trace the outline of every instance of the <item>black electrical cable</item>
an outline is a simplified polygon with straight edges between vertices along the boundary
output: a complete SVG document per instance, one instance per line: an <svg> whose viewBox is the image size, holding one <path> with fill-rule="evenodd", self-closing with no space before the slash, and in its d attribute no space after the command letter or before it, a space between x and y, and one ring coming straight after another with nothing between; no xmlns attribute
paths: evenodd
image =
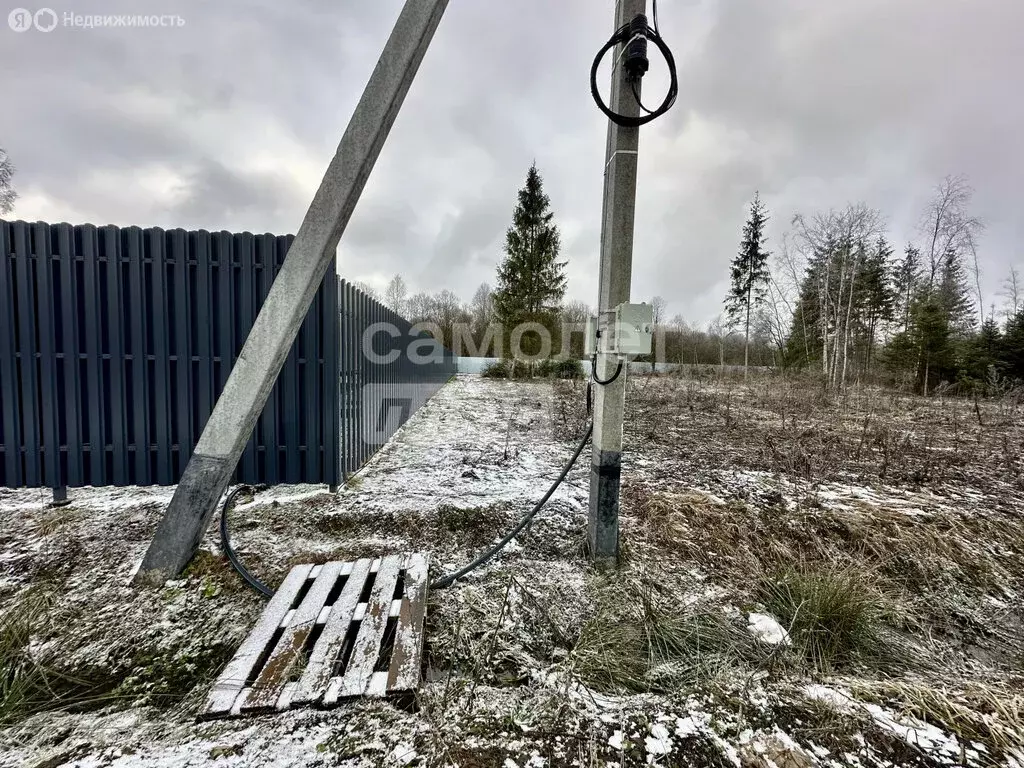
<svg viewBox="0 0 1024 768"><path fill-rule="evenodd" d="M221 510L220 529L221 545L230 563L247 584L265 597L272 597L275 592L251 575L232 548L229 539L228 533L227 516L229 508L237 495L244 490L252 490L247 486L243 485L234 489L227 497Z"/></svg>
<svg viewBox="0 0 1024 768"><path fill-rule="evenodd" d="M510 542L538 513L564 480L575 463L591 436L593 427L591 423L569 461L546 493L527 515L523 517L504 538L466 566L437 580L430 585L430 589L442 589L452 585L456 581L487 562ZM220 521L220 533L222 547L232 566L248 585L256 591L268 598L273 596L274 592L253 576L245 567L231 546L228 535L227 514L236 496L244 490L251 490L245 485L236 488L227 497L222 507Z"/></svg>
<svg viewBox="0 0 1024 768"><path fill-rule="evenodd" d="M640 94L639 94L636 81L633 81L631 84L633 95L637 103L643 111L649 114L653 114L653 111L644 106L642 102Z"/></svg>
<svg viewBox="0 0 1024 768"><path fill-rule="evenodd" d="M510 542L539 512L564 480L584 449L592 434L593 425L591 422L572 456L552 485L538 503L513 528L503 539L462 568L435 581L430 585L430 589L442 589L452 585L456 581L487 562ZM228 533L227 514L236 496L244 490L252 490L249 486L242 485L236 488L227 496L221 510L220 527L221 545L231 565L249 586L265 597L272 597L275 592L253 576L245 567L231 546ZM588 414L590 410L589 385L588 385ZM615 377L622 368L621 361Z"/></svg>
<svg viewBox="0 0 1024 768"><path fill-rule="evenodd" d="M442 577L431 584L430 589L442 589L450 586L456 581L487 562L498 552L506 546L537 514L563 481L583 450L592 435L593 426L591 422L572 456L555 481L540 501L516 525L503 539L483 553L470 563L459 570Z"/></svg>
<svg viewBox="0 0 1024 768"><path fill-rule="evenodd" d="M592 360L592 377L594 382L602 386L606 386L614 382L620 375L623 369L623 363L621 359L618 362L617 368L612 376L606 380L600 379L597 375L597 356L595 355Z"/></svg>
<svg viewBox="0 0 1024 768"><path fill-rule="evenodd" d="M598 53L593 63L591 73L591 91L596 104L607 117L618 125L626 127L639 127L648 123L667 113L674 104L678 94L678 77L674 56L657 29L657 10L655 6L655 24L653 28L646 24L646 17L640 16L631 23L620 27ZM648 39L658 47L666 61L670 76L670 86L662 105L645 116L634 117L620 114L612 111L601 98L597 82L598 69L606 54L618 45L629 46L631 42L638 40L645 47ZM636 83L646 69L647 63L644 57L640 74L631 75L634 94L639 106L639 98ZM649 111L641 105L643 111Z"/></svg>

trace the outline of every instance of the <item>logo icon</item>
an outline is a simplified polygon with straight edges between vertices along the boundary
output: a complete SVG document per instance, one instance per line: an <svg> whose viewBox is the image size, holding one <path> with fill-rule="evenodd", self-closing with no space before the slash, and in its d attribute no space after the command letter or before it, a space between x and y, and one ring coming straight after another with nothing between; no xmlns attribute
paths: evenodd
<svg viewBox="0 0 1024 768"><path fill-rule="evenodd" d="M33 19L35 26L39 31L46 32L52 31L58 24L57 14L52 9L46 8L42 8L36 12Z"/></svg>
<svg viewBox="0 0 1024 768"><path fill-rule="evenodd" d="M24 32L31 28L33 24L33 19L32 14L29 10L22 8L15 8L8 14L8 23L10 28L16 32Z"/></svg>

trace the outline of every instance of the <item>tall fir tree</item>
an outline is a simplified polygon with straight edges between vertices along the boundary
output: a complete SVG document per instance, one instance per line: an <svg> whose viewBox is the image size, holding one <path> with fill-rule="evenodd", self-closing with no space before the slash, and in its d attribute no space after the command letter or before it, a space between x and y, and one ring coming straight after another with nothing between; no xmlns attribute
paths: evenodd
<svg viewBox="0 0 1024 768"><path fill-rule="evenodd" d="M873 249L866 253L860 265L860 273L856 282L858 294L858 313L860 324L860 333L865 351L863 362L864 370L868 371L873 360L875 346L880 328L893 320L897 297L895 296L890 274L890 265L893 252L884 236L880 236Z"/></svg>
<svg viewBox="0 0 1024 768"><path fill-rule="evenodd" d="M769 280L768 260L769 254L765 247L766 236L765 229L768 219L766 208L760 200L759 194L755 193L749 216L745 224L739 252L732 264L730 289L725 301L726 311L730 323L734 328L742 321L744 329L744 374L746 377L749 361L749 346L752 311L765 300L765 290Z"/></svg>
<svg viewBox="0 0 1024 768"><path fill-rule="evenodd" d="M945 311L951 331L965 336L974 328L975 320L973 311L974 303L960 257L953 249L948 249L943 256L941 267L941 277L938 287L938 305Z"/></svg>
<svg viewBox="0 0 1024 768"><path fill-rule="evenodd" d="M910 328L911 314L913 299L919 286L922 274L920 250L911 244L907 244L903 258L896 266L893 276L893 289L898 298L898 309L901 320L901 326L904 333L908 332Z"/></svg>
<svg viewBox="0 0 1024 768"><path fill-rule="evenodd" d="M1000 357L1002 361L1005 374L1011 377L1024 381L1024 308L1020 308L1016 314L1007 321L1005 333L1002 340L1002 346Z"/></svg>
<svg viewBox="0 0 1024 768"><path fill-rule="evenodd" d="M565 261L559 261L560 237L550 206L550 200L543 190L543 181L535 162L528 171L525 186L518 192L518 203L514 210L513 221L506 234L505 257L497 271L497 287L494 293L494 309L496 317L508 333L519 324L536 321L553 333L556 324L555 319L566 290ZM536 354L540 340L532 338L535 334L527 334L522 343L523 351L528 354ZM506 335L506 346L510 337Z"/></svg>
<svg viewBox="0 0 1024 768"><path fill-rule="evenodd" d="M17 194L12 185L12 179L15 169L9 157L4 149L0 146L0 215L6 214L13 209L14 203L17 198Z"/></svg>

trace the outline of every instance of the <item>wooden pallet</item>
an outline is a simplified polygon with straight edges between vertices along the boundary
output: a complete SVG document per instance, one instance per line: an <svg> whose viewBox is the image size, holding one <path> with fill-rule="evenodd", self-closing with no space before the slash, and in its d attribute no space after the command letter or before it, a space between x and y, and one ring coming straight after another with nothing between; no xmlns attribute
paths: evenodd
<svg viewBox="0 0 1024 768"><path fill-rule="evenodd" d="M428 558L422 553L312 565L294 567L270 601L257 624L213 686L200 717L211 718L280 711L302 706L333 706L344 700L362 696L410 698L420 684L427 586Z"/></svg>

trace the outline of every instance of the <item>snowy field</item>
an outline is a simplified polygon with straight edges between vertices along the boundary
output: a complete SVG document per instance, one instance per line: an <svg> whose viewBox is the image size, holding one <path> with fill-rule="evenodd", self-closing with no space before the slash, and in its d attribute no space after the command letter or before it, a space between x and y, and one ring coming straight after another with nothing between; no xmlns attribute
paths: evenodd
<svg viewBox="0 0 1024 768"><path fill-rule="evenodd" d="M836 401L809 387L762 378L738 381L632 377L623 474L622 565L615 574L594 573L584 556L589 450L532 525L489 565L429 599L425 682L414 712L376 701L232 721L195 722L213 679L255 622L264 603L228 569L212 530L184 578L150 591L128 586L172 489L72 489L68 508L48 508L48 492L0 490L0 608L5 666L32 682L18 706L8 679L0 740L1 766L450 766L475 767L608 766L1023 766L1024 540L1024 424L1018 399L984 402L899 396L865 390ZM241 500L231 516L232 540L249 569L272 586L295 564L417 550L430 552L433 578L460 566L508 530L542 495L572 451L586 424L583 384L491 381L463 374L441 390L336 496L323 487L278 487ZM40 681L63 701L58 712L39 704Z"/></svg>

